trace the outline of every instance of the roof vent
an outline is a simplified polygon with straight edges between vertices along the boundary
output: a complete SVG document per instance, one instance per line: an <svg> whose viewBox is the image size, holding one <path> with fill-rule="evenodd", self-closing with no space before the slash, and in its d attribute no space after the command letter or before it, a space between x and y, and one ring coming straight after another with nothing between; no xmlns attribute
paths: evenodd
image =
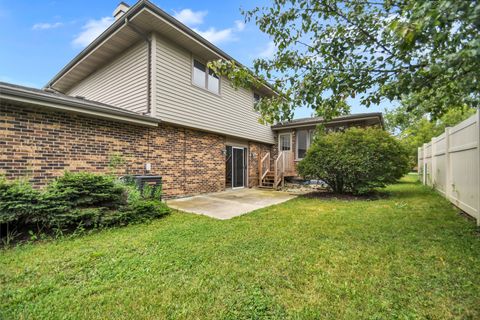
<svg viewBox="0 0 480 320"><path fill-rule="evenodd" d="M84 96L76 95L75 98L85 100L86 98Z"/></svg>
<svg viewBox="0 0 480 320"><path fill-rule="evenodd" d="M124 2L120 2L116 8L113 12L113 17L117 20L127 12L129 8L129 5Z"/></svg>

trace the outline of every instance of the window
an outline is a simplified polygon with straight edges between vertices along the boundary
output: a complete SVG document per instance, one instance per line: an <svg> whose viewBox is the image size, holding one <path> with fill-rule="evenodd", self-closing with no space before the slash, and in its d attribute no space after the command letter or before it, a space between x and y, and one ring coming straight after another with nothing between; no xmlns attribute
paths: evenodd
<svg viewBox="0 0 480 320"><path fill-rule="evenodd" d="M258 93L254 93L253 98L254 96L254 104L256 105L259 101L261 98L259 94Z"/></svg>
<svg viewBox="0 0 480 320"><path fill-rule="evenodd" d="M291 149L291 137L290 133L286 133L288 134L280 134L279 137L279 150L282 151L290 151Z"/></svg>
<svg viewBox="0 0 480 320"><path fill-rule="evenodd" d="M303 159L306 153L308 146L309 142L308 131L304 130L299 130L301 131L297 131L297 158L299 159Z"/></svg>
<svg viewBox="0 0 480 320"><path fill-rule="evenodd" d="M298 130L296 134L296 158L300 160L304 158L308 149L313 141L314 135L314 130Z"/></svg>
<svg viewBox="0 0 480 320"><path fill-rule="evenodd" d="M219 94L220 84L220 80L218 76L214 72L206 67L206 65L194 59L193 62L193 84L200 87L208 90L216 94ZM207 74L207 69L209 70Z"/></svg>
<svg viewBox="0 0 480 320"><path fill-rule="evenodd" d="M207 82L208 86L208 90L214 93L219 94L219 77L211 70L209 70L208 80Z"/></svg>
<svg viewBox="0 0 480 320"><path fill-rule="evenodd" d="M196 60L194 60L193 79L194 84L201 87L205 88L206 84L206 74L205 69L206 71L206 66Z"/></svg>

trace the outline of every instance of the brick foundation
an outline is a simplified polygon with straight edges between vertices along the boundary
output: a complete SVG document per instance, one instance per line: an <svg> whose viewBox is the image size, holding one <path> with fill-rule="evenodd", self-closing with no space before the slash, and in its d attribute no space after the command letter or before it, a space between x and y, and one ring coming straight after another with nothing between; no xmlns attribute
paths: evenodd
<svg viewBox="0 0 480 320"><path fill-rule="evenodd" d="M53 178L61 175L64 171L113 172L118 175L131 174L144 174L144 164L148 162L152 164L152 174L157 174L163 177L164 184L163 189L166 197L173 197L220 191L225 189L225 158L224 154L226 137L219 135L161 124L156 129L67 113L55 112L36 108L0 105L0 173L10 178L26 178L36 186L41 186ZM256 160L248 163L249 187L258 185L258 165ZM269 149L268 145L250 143L250 150L258 154ZM126 163L114 169L110 166L113 155L120 155Z"/></svg>

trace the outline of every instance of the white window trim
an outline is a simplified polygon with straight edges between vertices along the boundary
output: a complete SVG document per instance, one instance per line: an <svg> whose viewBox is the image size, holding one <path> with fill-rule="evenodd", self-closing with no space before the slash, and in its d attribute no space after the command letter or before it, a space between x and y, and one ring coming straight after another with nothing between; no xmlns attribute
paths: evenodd
<svg viewBox="0 0 480 320"><path fill-rule="evenodd" d="M205 60L197 58L198 57L192 56L191 57L191 85L195 87L203 90L207 92L216 96L221 96L222 77L218 76L219 84L218 93L212 91L208 89L208 82L209 70L210 70L207 65L208 64ZM205 71L205 87L198 85L194 82L194 61L196 60L205 65L206 70Z"/></svg>
<svg viewBox="0 0 480 320"><path fill-rule="evenodd" d="M278 136L278 152L282 152L281 147L281 141L280 137L283 136L287 135L289 136L290 144L290 150L291 152L293 148L292 141L292 133L288 132L283 132L285 133L279 133Z"/></svg>
<svg viewBox="0 0 480 320"><path fill-rule="evenodd" d="M306 151L308 151L310 147L312 141L310 141L311 133L313 131L315 131L315 129L299 129L301 130L296 130L296 134L295 159L297 162L305 158L299 158L298 155L298 145L299 147L298 140L299 137L298 132L301 131L305 131L307 132Z"/></svg>

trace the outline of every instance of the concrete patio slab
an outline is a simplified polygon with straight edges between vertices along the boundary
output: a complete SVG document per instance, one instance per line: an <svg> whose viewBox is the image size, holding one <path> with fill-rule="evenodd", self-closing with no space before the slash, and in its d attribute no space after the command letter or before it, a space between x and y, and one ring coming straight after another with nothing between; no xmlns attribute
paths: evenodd
<svg viewBox="0 0 480 320"><path fill-rule="evenodd" d="M214 218L225 220L259 209L284 202L291 199L295 198L295 196L284 192L256 189L239 189L235 190L229 190L221 192L201 195L185 198L170 200L167 201L168 206L175 209L192 213L204 215Z"/></svg>

